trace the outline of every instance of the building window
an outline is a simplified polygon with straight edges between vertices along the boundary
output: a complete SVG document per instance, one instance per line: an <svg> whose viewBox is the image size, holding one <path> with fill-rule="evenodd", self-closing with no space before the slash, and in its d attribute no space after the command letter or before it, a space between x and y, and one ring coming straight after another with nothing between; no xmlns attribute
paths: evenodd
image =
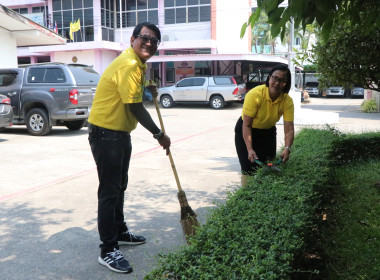
<svg viewBox="0 0 380 280"><path fill-rule="evenodd" d="M18 57L18 65L29 64L31 64L31 58L29 57Z"/></svg>
<svg viewBox="0 0 380 280"><path fill-rule="evenodd" d="M45 9L44 6L39 6L35 7L32 7L32 13L43 13Z"/></svg>
<svg viewBox="0 0 380 280"><path fill-rule="evenodd" d="M80 30L73 33L74 42L89 41L94 41L94 28L93 5L93 0L52 0L53 12L53 18L52 25L57 24L58 33L69 40L70 40L70 23L80 20Z"/></svg>
<svg viewBox="0 0 380 280"><path fill-rule="evenodd" d="M122 27L135 27L138 23L147 22L147 21L153 24L158 25L158 0L121 0L122 4L121 11L122 23ZM120 28L120 6L119 1L117 1L116 8L117 14L116 16L117 20L117 28Z"/></svg>
<svg viewBox="0 0 380 280"><path fill-rule="evenodd" d="M195 64L195 76L200 76L211 75L211 62L207 61L196 61ZM198 53L197 51L196 53Z"/></svg>
<svg viewBox="0 0 380 280"><path fill-rule="evenodd" d="M296 37L295 41L295 45L301 45L301 38L300 37Z"/></svg>
<svg viewBox="0 0 380 280"><path fill-rule="evenodd" d="M50 57L51 56L37 56L36 61L38 63L44 63L51 62Z"/></svg>
<svg viewBox="0 0 380 280"><path fill-rule="evenodd" d="M114 1L112 0L101 0L101 16L102 36L102 40L109 41L114 41L114 26L115 28L114 18L115 14L114 9Z"/></svg>
<svg viewBox="0 0 380 280"><path fill-rule="evenodd" d="M164 0L165 18L165 24L187 23L198 22L206 22L211 21L211 0Z"/></svg>
<svg viewBox="0 0 380 280"><path fill-rule="evenodd" d="M175 81L175 68L166 68L166 81L169 83L174 83Z"/></svg>
<svg viewBox="0 0 380 280"><path fill-rule="evenodd" d="M49 20L47 16L48 12L48 7L46 7L46 12L44 6L34 6L36 7L31 7L31 11L29 14L29 9L27 8L19 8L11 9L18 13L22 14L26 17L45 27L49 27ZM42 16L41 14L42 12Z"/></svg>
<svg viewBox="0 0 380 280"><path fill-rule="evenodd" d="M20 14L27 14L28 12L28 8L13 8L15 9L11 9Z"/></svg>

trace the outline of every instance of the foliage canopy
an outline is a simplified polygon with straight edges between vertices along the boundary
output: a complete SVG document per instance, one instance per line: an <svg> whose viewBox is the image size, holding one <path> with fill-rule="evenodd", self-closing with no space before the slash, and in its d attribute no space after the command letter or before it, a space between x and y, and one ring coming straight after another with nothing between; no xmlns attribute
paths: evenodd
<svg viewBox="0 0 380 280"><path fill-rule="evenodd" d="M305 30L306 26L315 22L321 27L323 39L327 40L333 27L339 26L342 21L349 20L350 24L366 27L366 32L371 33L372 31L380 29L380 6L377 0L289 0L287 8L280 6L285 0L257 0L258 7L254 13L250 16L247 22L243 24L241 31L241 37L244 36L246 29L249 25L253 26L258 19L262 10L268 15L268 23L271 24L271 32L274 37L280 34L283 40L286 30L286 23L293 17L295 28L301 26Z"/></svg>
<svg viewBox="0 0 380 280"><path fill-rule="evenodd" d="M333 29L327 41L319 41L314 47L314 59L316 63L318 71L321 75L319 79L320 84L326 86L336 85L347 86L360 86L366 88L372 88L373 83L377 84L380 79L380 30L376 30L372 34L368 34L361 26L357 25L353 27L347 26ZM379 91L376 87L372 89Z"/></svg>
<svg viewBox="0 0 380 280"><path fill-rule="evenodd" d="M317 23L320 29L319 41L313 50L315 54L313 59L316 63L317 70L321 75L319 79L321 85L328 86L332 85L349 86L361 86L365 88L372 88L373 84L379 84L380 76L380 9L379 0L288 0L288 6L281 6L286 1L282 0L257 0L258 7L243 25L241 31L241 37L243 37L248 26L254 26L263 10L268 16L267 23L271 24L271 33L273 37L280 35L283 40L287 30L286 23L293 19L295 28L302 27L304 32L310 24ZM373 90L380 91L375 86Z"/></svg>

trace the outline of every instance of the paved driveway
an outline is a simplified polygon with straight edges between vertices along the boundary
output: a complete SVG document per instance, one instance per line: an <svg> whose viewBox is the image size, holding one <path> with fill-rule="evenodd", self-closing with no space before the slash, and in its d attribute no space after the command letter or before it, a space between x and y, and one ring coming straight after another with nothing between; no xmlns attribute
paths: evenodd
<svg viewBox="0 0 380 280"><path fill-rule="evenodd" d="M149 133L140 126L132 134L133 151L130 170L130 181L126 196L126 212L128 224L135 233L145 235L149 241L144 245L133 247L121 247L122 251L135 268L131 275L115 274L97 263L99 251L96 218L96 208L97 174L88 143L86 129L74 132L61 128L54 128L50 136L40 137L29 136L25 127L15 127L0 133L1 174L0 185L0 279L77 279L141 279L154 265L157 254L167 249L173 249L183 245L184 241L179 221L180 216L176 185L168 158ZM233 129L241 110L242 104L235 104L219 112L206 106L184 106L161 110L167 132L172 140L172 152L182 186L192 207L198 213L201 223L206 220L208 210L225 198L226 192L238 186L240 181L239 166L235 151ZM370 128L380 130L380 114L360 114L360 100L319 98L301 107L339 112L341 121L335 126L351 131ZM278 124L278 145L283 143L283 126ZM154 108L149 106L152 116L156 116Z"/></svg>

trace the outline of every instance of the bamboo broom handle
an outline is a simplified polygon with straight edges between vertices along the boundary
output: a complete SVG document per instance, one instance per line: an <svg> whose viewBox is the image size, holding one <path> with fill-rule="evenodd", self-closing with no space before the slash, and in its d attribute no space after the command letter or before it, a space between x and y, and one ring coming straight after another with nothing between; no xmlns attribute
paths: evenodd
<svg viewBox="0 0 380 280"><path fill-rule="evenodd" d="M169 147L169 157L171 165L174 175L177 185L178 191L182 191L181 185L179 179L174 162L170 149ZM159 108L157 100L157 98L154 98L153 97L155 106L159 120L162 132L166 135L165 130L163 122Z"/></svg>

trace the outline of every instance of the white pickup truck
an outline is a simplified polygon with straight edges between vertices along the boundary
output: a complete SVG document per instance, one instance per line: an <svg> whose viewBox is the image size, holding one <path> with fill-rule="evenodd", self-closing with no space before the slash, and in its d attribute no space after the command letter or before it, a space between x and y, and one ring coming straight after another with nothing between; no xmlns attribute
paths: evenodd
<svg viewBox="0 0 380 280"><path fill-rule="evenodd" d="M246 91L246 85L242 81L240 76L218 76L196 77L191 77L185 78L173 85L168 87L163 87L158 89L158 98L163 108L171 108L176 103L202 103L209 104L214 109L222 109L225 105L237 102L241 102L244 98Z"/></svg>

